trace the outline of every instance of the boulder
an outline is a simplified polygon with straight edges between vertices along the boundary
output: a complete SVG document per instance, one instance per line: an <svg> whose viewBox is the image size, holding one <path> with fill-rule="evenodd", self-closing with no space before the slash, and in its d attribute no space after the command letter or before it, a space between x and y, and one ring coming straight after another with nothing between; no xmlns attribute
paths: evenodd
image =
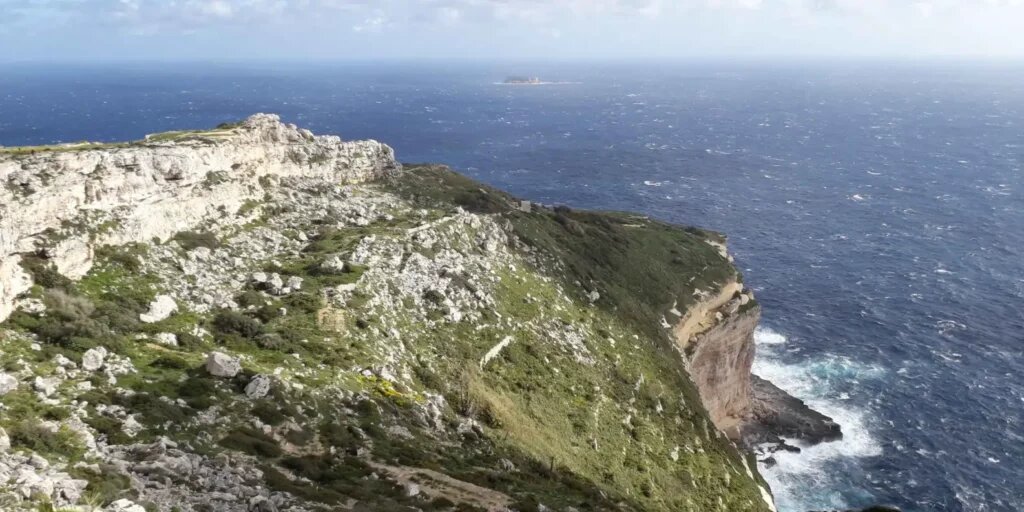
<svg viewBox="0 0 1024 512"><path fill-rule="evenodd" d="M159 343L166 346L177 346L178 344L177 336L175 334L166 332L162 332L155 335L155 340Z"/></svg>
<svg viewBox="0 0 1024 512"><path fill-rule="evenodd" d="M207 372L214 376L221 377L231 378L237 375L241 370L241 364L239 359L220 352L213 352L208 355L205 366Z"/></svg>
<svg viewBox="0 0 1024 512"><path fill-rule="evenodd" d="M59 507L69 506L78 503L82 495L88 484L87 480L75 479L69 477L71 476L61 472L58 476L63 478L57 478L53 485L52 500L53 504Z"/></svg>
<svg viewBox="0 0 1024 512"><path fill-rule="evenodd" d="M414 497L420 494L421 490L419 485L413 482L404 482L403 485L403 494L407 497Z"/></svg>
<svg viewBox="0 0 1024 512"><path fill-rule="evenodd" d="M145 323L153 323L158 322L167 318L172 314L177 311L177 305L173 298L167 295L159 295L150 303L149 310L145 313L140 314L140 320Z"/></svg>
<svg viewBox="0 0 1024 512"><path fill-rule="evenodd" d="M266 375L257 375L246 385L245 392L248 397L252 399L257 399L265 397L269 393L271 386L271 378Z"/></svg>
<svg viewBox="0 0 1024 512"><path fill-rule="evenodd" d="M13 376L3 372L0 372L0 397L16 389L19 384L18 379Z"/></svg>
<svg viewBox="0 0 1024 512"><path fill-rule="evenodd" d="M346 270L346 263L344 258L339 254L335 254L325 259L320 265L320 271L331 274L343 274Z"/></svg>
<svg viewBox="0 0 1024 512"><path fill-rule="evenodd" d="M45 397L49 397L55 393L59 385L58 379L52 378L45 378L37 376L33 382L33 388Z"/></svg>
<svg viewBox="0 0 1024 512"><path fill-rule="evenodd" d="M89 371L96 371L102 368L109 352L102 346L100 347L95 347L88 350L82 355L82 369Z"/></svg>
<svg viewBox="0 0 1024 512"><path fill-rule="evenodd" d="M60 353L53 358L53 362L60 368L69 369L73 369L77 367L77 364Z"/></svg>
<svg viewBox="0 0 1024 512"><path fill-rule="evenodd" d="M249 500L248 508L248 512L278 512L277 506L270 500L263 496L255 496Z"/></svg>
<svg viewBox="0 0 1024 512"><path fill-rule="evenodd" d="M296 276L292 276L287 279L286 287L292 292L300 290L302 286L303 280L301 277Z"/></svg>
<svg viewBox="0 0 1024 512"><path fill-rule="evenodd" d="M8 435L4 429L0 426L0 453L3 453L10 449L11 444L10 439Z"/></svg>
<svg viewBox="0 0 1024 512"><path fill-rule="evenodd" d="M281 295L284 288L284 282L279 274L275 273L272 273L267 280L265 284L266 290L270 293L274 295Z"/></svg>
<svg viewBox="0 0 1024 512"><path fill-rule="evenodd" d="M145 508L127 499L120 499L111 503L102 510L105 512L146 512Z"/></svg>

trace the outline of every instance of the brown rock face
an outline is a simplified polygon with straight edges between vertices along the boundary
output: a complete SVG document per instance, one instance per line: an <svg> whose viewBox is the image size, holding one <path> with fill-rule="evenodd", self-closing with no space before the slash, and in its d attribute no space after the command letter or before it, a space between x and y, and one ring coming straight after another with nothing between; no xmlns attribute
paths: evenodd
<svg viewBox="0 0 1024 512"><path fill-rule="evenodd" d="M743 294L742 287L730 282L719 291L691 308L672 330L684 355L690 376L698 389L702 401L716 427L732 439L752 448L773 444L776 448L763 448L758 451L771 453L779 449L798 449L786 444L784 438L797 439L810 444L835 440L842 437L840 426L831 419L809 408L800 400L751 373L756 350L754 332L760 319L760 306L743 308Z"/></svg>
<svg viewBox="0 0 1024 512"><path fill-rule="evenodd" d="M738 425L747 415L751 407L751 369L755 354L753 334L760 318L760 307L755 307L727 316L712 327L688 340L685 351L688 357L689 373L699 391L703 403L715 425L732 438L739 437Z"/></svg>

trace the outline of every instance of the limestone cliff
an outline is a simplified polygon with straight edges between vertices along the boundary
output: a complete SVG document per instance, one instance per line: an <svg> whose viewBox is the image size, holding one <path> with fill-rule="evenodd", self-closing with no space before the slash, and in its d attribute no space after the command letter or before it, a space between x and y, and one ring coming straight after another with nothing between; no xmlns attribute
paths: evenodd
<svg viewBox="0 0 1024 512"><path fill-rule="evenodd" d="M759 404L750 387L751 334L759 313L716 233L676 226L631 213L585 211L527 203L438 166L398 166L389 147L375 142L344 142L281 124L274 116L261 115L213 130L157 134L137 143L0 149L0 367L0 510L94 504L109 510L227 511L428 510L769 511L775 506L752 457L719 431Z"/></svg>
<svg viewBox="0 0 1024 512"><path fill-rule="evenodd" d="M276 115L254 115L241 123L207 131L169 132L131 144L87 145L21 150L0 150L0 322L12 313L15 297L29 289L32 279L20 269L21 254L44 253L62 274L75 279L85 275L91 267L93 246L165 238L236 211L248 201L258 201L264 196L264 177L317 179L333 183L357 183L384 177L400 170L390 147L374 141L343 142L338 136L314 136L310 131L281 123Z"/></svg>
<svg viewBox="0 0 1024 512"><path fill-rule="evenodd" d="M698 290L700 300L691 306L671 329L674 338L683 355L689 373L712 420L719 429L751 449L767 443L773 447L760 449L769 453L782 448L797 449L786 444L783 438L796 439L812 444L839 439L842 435L840 426L829 418L809 408L801 401L751 372L756 351L754 332L760 319L760 307L738 281L729 281L716 290ZM715 244L725 254L725 244Z"/></svg>

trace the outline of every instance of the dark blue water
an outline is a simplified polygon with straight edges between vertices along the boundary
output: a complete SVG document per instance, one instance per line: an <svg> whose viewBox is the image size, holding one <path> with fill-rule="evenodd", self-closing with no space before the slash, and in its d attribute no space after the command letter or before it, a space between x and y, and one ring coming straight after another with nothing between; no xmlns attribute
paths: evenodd
<svg viewBox="0 0 1024 512"><path fill-rule="evenodd" d="M480 179L535 200L586 207L636 210L729 233L732 250L765 307L757 369L843 422L846 440L812 448L766 471L783 511L889 502L911 511L1024 511L1024 146L1024 66L910 66L861 63L795 66L742 65L552 66L280 66L275 68L183 66L60 69L8 67L0 77L0 144L15 145L60 141L138 139L148 132L210 126L258 111L279 112L287 121L348 138L375 138L393 145L404 162L443 162ZM511 73L579 83L528 87L494 85Z"/></svg>

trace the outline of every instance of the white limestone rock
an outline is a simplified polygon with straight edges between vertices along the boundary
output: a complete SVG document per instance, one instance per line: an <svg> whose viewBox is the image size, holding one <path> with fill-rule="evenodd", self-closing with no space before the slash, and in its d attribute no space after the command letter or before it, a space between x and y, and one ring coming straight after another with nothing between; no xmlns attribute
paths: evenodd
<svg viewBox="0 0 1024 512"><path fill-rule="evenodd" d="M17 254L8 255L4 249L4 233L3 229L4 221L4 199L3 187L0 187L0 321L6 319L14 310L16 300L19 295L31 289L33 282L31 276L21 266L21 256ZM7 250L16 250L16 247L12 247ZM0 180L4 174L0 172Z"/></svg>
<svg viewBox="0 0 1024 512"><path fill-rule="evenodd" d="M6 395L8 393L18 388L19 382L17 378L9 374L0 371L0 396Z"/></svg>
<svg viewBox="0 0 1024 512"><path fill-rule="evenodd" d="M178 346L178 340L176 334L166 332L162 332L155 335L155 340L159 343L166 346Z"/></svg>
<svg viewBox="0 0 1024 512"><path fill-rule="evenodd" d="M320 268L323 272L334 274L341 274L345 272L345 261L342 255L336 254L327 258L321 263Z"/></svg>
<svg viewBox="0 0 1024 512"><path fill-rule="evenodd" d="M0 322L12 313L18 296L32 287L31 276L21 268L19 254L41 249L56 263L58 271L73 279L83 276L93 264L92 244L118 245L167 239L175 234L223 217L222 211L237 211L246 201L262 199L267 176L277 181L290 178L319 181L326 184L359 183L395 175L401 170L390 147L375 141L344 142L337 136L315 136L294 126L283 124L276 115L257 114L231 129L181 140L152 140L124 146L70 151L43 151L28 155L0 154ZM38 233L54 230L60 235L59 241L40 240ZM88 229L66 229L68 222L89 227L106 226L102 232ZM214 172L223 176L212 184L207 178ZM197 253L197 262L207 254Z"/></svg>
<svg viewBox="0 0 1024 512"><path fill-rule="evenodd" d="M53 358L53 362L60 368L66 369L68 370L76 368L77 364L73 361L66 357L62 354L58 354Z"/></svg>
<svg viewBox="0 0 1024 512"><path fill-rule="evenodd" d="M274 295L278 295L283 294L284 282L281 277L278 273L272 273L267 280L265 284L266 288L268 292Z"/></svg>
<svg viewBox="0 0 1024 512"><path fill-rule="evenodd" d="M49 397L54 394L59 386L60 382L57 378L46 378L37 376L33 382L33 389L44 397Z"/></svg>
<svg viewBox="0 0 1024 512"><path fill-rule="evenodd" d="M102 346L100 347L95 347L86 351L82 357L82 368L87 371L97 371L101 369L109 352Z"/></svg>
<svg viewBox="0 0 1024 512"><path fill-rule="evenodd" d="M245 394L251 399L258 399L267 396L271 387L271 378L266 375L257 375L245 386Z"/></svg>
<svg viewBox="0 0 1024 512"><path fill-rule="evenodd" d="M137 436L145 427L140 423L136 419L134 415L130 415L123 421L121 427L123 431L128 437L133 438Z"/></svg>
<svg viewBox="0 0 1024 512"><path fill-rule="evenodd" d="M177 304L171 296L167 295L159 295L149 304L149 310L145 313L140 314L140 320L145 323L153 323L161 321L167 318L172 314L178 310Z"/></svg>
<svg viewBox="0 0 1024 512"><path fill-rule="evenodd" d="M94 256L92 248L87 241L75 238L69 238L60 242L55 246L46 251L59 273L71 279L79 279L87 274L92 265Z"/></svg>
<svg viewBox="0 0 1024 512"><path fill-rule="evenodd" d="M146 512L145 508L127 499L119 499L106 506L103 510L105 512Z"/></svg>
<svg viewBox="0 0 1024 512"><path fill-rule="evenodd" d="M231 378L237 375L241 370L241 364L239 359L220 352L211 352L207 358L205 366L207 372L214 376L220 377Z"/></svg>

